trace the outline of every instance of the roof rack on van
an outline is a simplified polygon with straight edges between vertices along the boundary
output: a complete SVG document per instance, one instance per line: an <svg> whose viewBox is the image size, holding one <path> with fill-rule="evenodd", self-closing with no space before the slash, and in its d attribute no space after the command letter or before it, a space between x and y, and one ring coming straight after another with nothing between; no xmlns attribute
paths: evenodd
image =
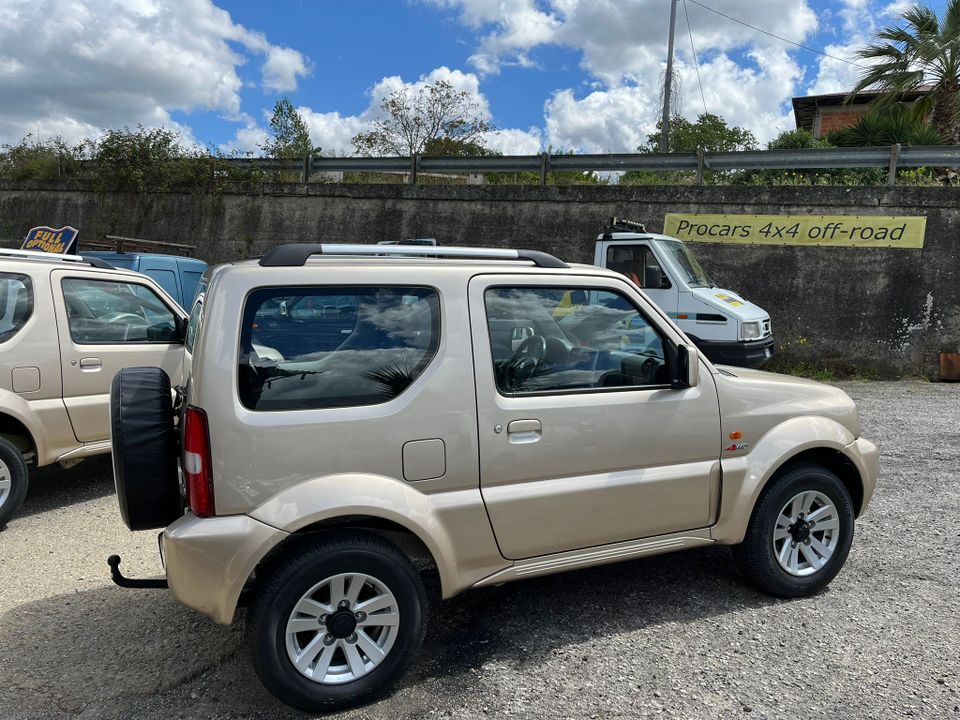
<svg viewBox="0 0 960 720"><path fill-rule="evenodd" d="M137 249L144 248L150 250L157 248L176 252L190 258L198 246L187 244L164 241L148 240L121 236L105 235L107 242L83 240L78 243L89 249L95 248L100 249L112 250L118 253L128 252L127 245L134 245Z"/></svg>
<svg viewBox="0 0 960 720"><path fill-rule="evenodd" d="M0 248L0 256L13 257L17 257L25 259L32 259L50 262L62 262L82 264L86 264L103 269L117 269L103 260L99 258L76 255L67 255L38 251L9 248Z"/></svg>
<svg viewBox="0 0 960 720"><path fill-rule="evenodd" d="M259 260L259 264L266 267L303 266L309 257L315 255L342 256L346 255L393 256L415 256L508 260L527 260L539 267L548 268L568 268L567 264L552 255L541 251L494 248L401 245L388 246L380 245L346 244L317 244L296 243L277 246L270 250Z"/></svg>
<svg viewBox="0 0 960 720"><path fill-rule="evenodd" d="M607 236L616 231L625 231L639 233L647 233L645 227L642 223L622 218L615 217L611 217L608 224L604 229L604 235Z"/></svg>

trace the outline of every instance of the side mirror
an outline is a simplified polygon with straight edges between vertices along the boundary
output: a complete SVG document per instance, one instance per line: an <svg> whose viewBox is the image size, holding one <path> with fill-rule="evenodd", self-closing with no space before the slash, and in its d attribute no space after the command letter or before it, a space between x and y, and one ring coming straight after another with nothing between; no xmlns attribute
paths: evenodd
<svg viewBox="0 0 960 720"><path fill-rule="evenodd" d="M672 373L672 389L684 389L697 386L699 382L699 354L697 348L693 345L682 344L677 346L676 361L676 370Z"/></svg>
<svg viewBox="0 0 960 720"><path fill-rule="evenodd" d="M666 273L661 270L660 277L658 285L659 289L671 289L672 285L669 278Z"/></svg>
<svg viewBox="0 0 960 720"><path fill-rule="evenodd" d="M188 323L188 319L176 315L174 316L175 328L175 335L171 342L183 343L185 340Z"/></svg>

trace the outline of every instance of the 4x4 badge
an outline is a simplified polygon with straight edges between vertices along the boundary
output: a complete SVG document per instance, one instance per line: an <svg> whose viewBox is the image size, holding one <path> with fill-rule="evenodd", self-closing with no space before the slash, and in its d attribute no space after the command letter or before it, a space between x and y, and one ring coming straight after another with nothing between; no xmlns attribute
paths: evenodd
<svg viewBox="0 0 960 720"><path fill-rule="evenodd" d="M734 443L729 446L725 448L725 452L731 452L743 450L748 447L748 443L742 442Z"/></svg>

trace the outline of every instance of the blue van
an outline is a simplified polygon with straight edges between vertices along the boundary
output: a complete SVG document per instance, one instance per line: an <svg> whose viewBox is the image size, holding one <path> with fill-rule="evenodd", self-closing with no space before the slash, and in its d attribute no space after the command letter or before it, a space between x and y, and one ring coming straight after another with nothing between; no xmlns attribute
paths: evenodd
<svg viewBox="0 0 960 720"><path fill-rule="evenodd" d="M180 306L189 310L196 295L200 280L207 267L207 263L199 259L181 256L151 253L103 251L85 251L81 253L86 257L96 257L119 269L128 269L146 274L154 280L177 301Z"/></svg>

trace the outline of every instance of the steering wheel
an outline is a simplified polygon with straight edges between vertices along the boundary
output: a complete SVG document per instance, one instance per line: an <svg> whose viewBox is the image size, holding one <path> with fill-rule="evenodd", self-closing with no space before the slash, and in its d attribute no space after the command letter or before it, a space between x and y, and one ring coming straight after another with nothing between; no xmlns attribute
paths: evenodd
<svg viewBox="0 0 960 720"><path fill-rule="evenodd" d="M506 367L506 381L509 388L518 389L533 376L544 360L547 350L546 340L543 336L533 335L522 342L514 352Z"/></svg>

